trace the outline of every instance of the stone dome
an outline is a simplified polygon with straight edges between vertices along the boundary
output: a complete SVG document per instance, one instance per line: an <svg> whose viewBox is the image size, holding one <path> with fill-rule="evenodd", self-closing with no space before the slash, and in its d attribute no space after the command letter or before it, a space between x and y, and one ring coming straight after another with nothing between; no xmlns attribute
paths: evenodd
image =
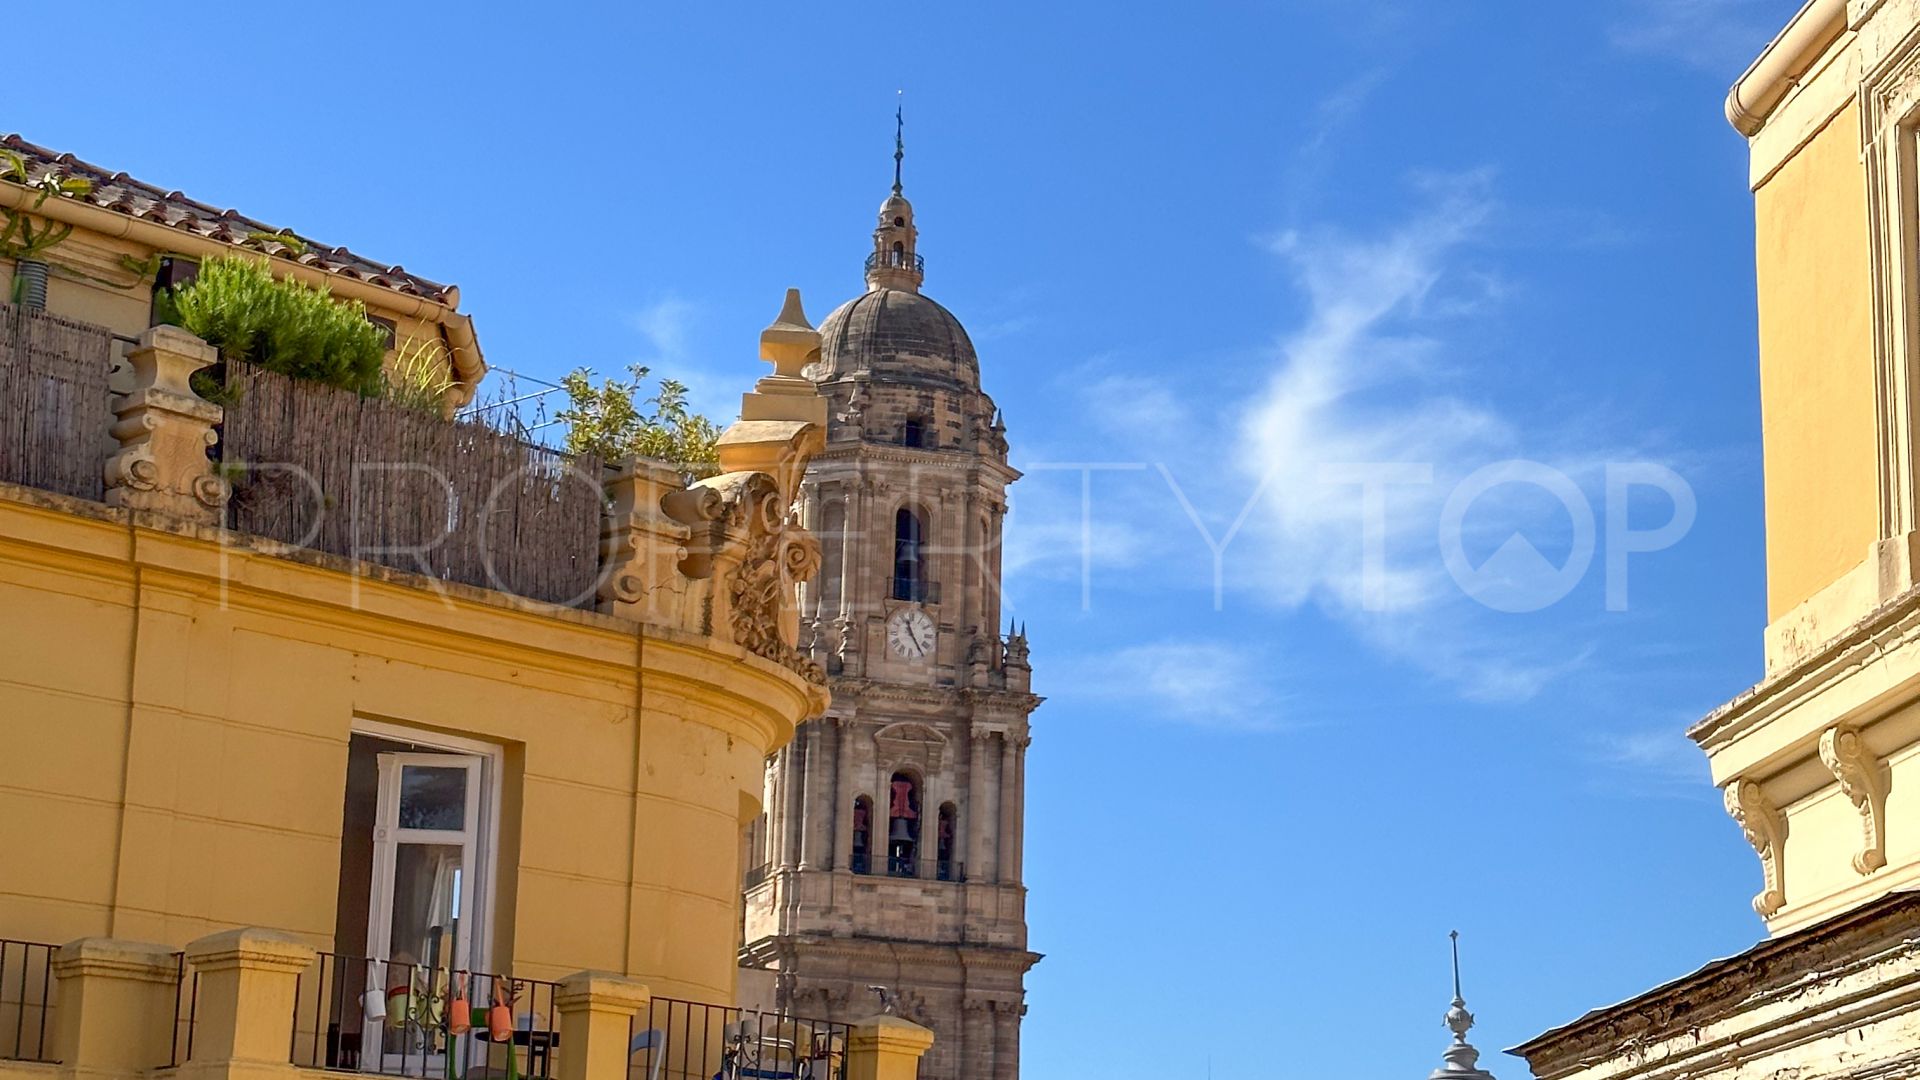
<svg viewBox="0 0 1920 1080"><path fill-rule="evenodd" d="M835 309L821 324L821 356L815 371L816 381L825 382L865 374L876 382L978 391L980 384L977 355L966 331L954 315L938 303L918 292L891 288L875 288Z"/></svg>

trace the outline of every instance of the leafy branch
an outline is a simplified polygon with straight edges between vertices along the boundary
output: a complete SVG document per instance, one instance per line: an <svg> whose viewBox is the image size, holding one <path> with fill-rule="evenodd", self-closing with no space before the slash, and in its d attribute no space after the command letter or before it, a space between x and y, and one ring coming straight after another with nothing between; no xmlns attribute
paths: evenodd
<svg viewBox="0 0 1920 1080"><path fill-rule="evenodd" d="M692 477L711 475L718 470L717 442L720 430L709 418L690 410L686 385L672 379L659 379L657 392L649 397L641 397L651 369L631 364L628 379L607 379L596 385L591 370L578 368L560 380L569 403L554 416L568 425L564 448L572 454L592 454L609 463L637 457L667 462Z"/></svg>

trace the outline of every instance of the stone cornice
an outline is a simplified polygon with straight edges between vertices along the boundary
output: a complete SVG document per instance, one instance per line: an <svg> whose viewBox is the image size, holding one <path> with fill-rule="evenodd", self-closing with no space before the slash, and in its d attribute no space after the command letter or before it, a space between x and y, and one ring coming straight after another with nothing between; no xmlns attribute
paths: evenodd
<svg viewBox="0 0 1920 1080"><path fill-rule="evenodd" d="M1507 1052L1527 1059L1538 1080L1576 1074L1587 1077L1686 1076L1701 1070L1732 1075L1743 1062L1840 1028L1859 1030L1882 1018L1920 1008L1920 941L1912 940L1912 928L1920 913L1920 892L1896 893L1809 928L1772 939L1617 1005L1595 1010L1570 1023L1543 1033Z"/></svg>
<svg viewBox="0 0 1920 1080"><path fill-rule="evenodd" d="M1006 485L1022 478L1023 473L1001 460L972 450L953 448L948 449L907 447L893 444L860 441L853 442L829 443L828 448L813 459L812 470L817 476L834 470L822 466L855 465L868 461L909 466L958 466L992 473Z"/></svg>
<svg viewBox="0 0 1920 1080"><path fill-rule="evenodd" d="M858 677L829 676L829 686L837 700L849 700L856 705L875 704L919 705L932 711L947 707L955 700L964 702L977 714L1025 717L1046 700L1031 693L993 688L920 686L896 684Z"/></svg>
<svg viewBox="0 0 1920 1080"><path fill-rule="evenodd" d="M744 950L762 958L768 953L803 949L812 955L847 960L871 959L881 954L889 959L938 961L957 954L970 967L993 968L1024 973L1044 958L1042 954L1025 949L981 944L937 944L869 935L846 937L826 937L802 934L761 938Z"/></svg>
<svg viewBox="0 0 1920 1080"><path fill-rule="evenodd" d="M1737 739L1781 713L1866 668L1882 656L1920 640L1920 586L1907 591L1858 622L1801 661L1765 679L1712 712L1686 731L1689 738L1710 752Z"/></svg>

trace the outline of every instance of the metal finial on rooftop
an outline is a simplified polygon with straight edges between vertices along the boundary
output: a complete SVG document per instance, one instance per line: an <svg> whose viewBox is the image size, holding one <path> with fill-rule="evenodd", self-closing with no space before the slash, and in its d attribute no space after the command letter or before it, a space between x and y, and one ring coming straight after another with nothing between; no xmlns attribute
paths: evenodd
<svg viewBox="0 0 1920 1080"><path fill-rule="evenodd" d="M902 178L902 171L904 152L903 127L903 101L904 91L900 89L897 93L896 116L896 147L894 156L895 164L895 173L892 191L894 195L901 195L903 191Z"/></svg>
<svg viewBox="0 0 1920 1080"><path fill-rule="evenodd" d="M1430 1074L1429 1080L1493 1080L1491 1073L1477 1067L1479 1051L1466 1041L1466 1034L1474 1026L1474 1016L1466 1009L1461 990L1458 940L1458 930L1449 933L1452 954L1453 994L1451 1005L1445 1016L1445 1023L1454 1038L1443 1054L1443 1065Z"/></svg>

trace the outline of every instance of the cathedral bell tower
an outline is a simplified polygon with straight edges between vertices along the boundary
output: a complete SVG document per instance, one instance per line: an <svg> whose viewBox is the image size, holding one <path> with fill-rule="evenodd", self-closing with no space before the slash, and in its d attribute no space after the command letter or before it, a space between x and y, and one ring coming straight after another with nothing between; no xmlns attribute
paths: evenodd
<svg viewBox="0 0 1920 1080"><path fill-rule="evenodd" d="M765 813L749 832L740 1003L824 1019L853 1020L872 1011L871 985L894 989L902 1015L935 1030L935 1048L920 1062L923 1080L1017 1080L1025 973L1040 957L1028 950L1022 865L1024 771L1034 697L1025 634L1000 630L1000 555L1007 489L1020 475L1008 465L1005 426L981 385L977 355L958 319L920 291L925 275L913 210L901 187L902 142L897 131L893 190L881 205L865 270L867 290L823 320L821 356L808 372L830 404L828 448L812 462L801 492L804 520L824 544L824 567L804 593L804 642L828 673L833 704L767 762Z"/></svg>

